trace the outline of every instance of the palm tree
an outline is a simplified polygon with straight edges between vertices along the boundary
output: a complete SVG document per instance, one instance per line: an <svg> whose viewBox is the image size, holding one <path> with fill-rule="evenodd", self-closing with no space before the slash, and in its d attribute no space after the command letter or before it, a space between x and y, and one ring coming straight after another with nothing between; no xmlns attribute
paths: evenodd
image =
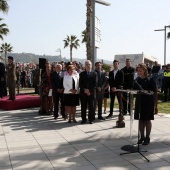
<svg viewBox="0 0 170 170"><path fill-rule="evenodd" d="M1 23L3 24L0 24L0 39L3 40L3 36L5 35L5 36L9 33L9 29L8 29L6 24L5 23ZM4 19L0 18L0 22L1 21Z"/></svg>
<svg viewBox="0 0 170 170"><path fill-rule="evenodd" d="M78 47L79 45L80 47L79 42L81 40L77 39L78 38L74 35L68 36L67 34L67 38L63 40L64 42L64 48L68 47L69 45L70 49L70 60L72 63L72 52L73 48L77 49Z"/></svg>
<svg viewBox="0 0 170 170"><path fill-rule="evenodd" d="M8 6L7 0L0 0L0 11L4 12L2 13L7 13L9 9L9 4Z"/></svg>
<svg viewBox="0 0 170 170"><path fill-rule="evenodd" d="M5 54L5 67L6 65L6 61L7 53L14 51L12 49L14 48L10 45L12 44L3 43L3 45L2 43L0 49L1 51L0 52Z"/></svg>
<svg viewBox="0 0 170 170"><path fill-rule="evenodd" d="M82 36L81 34L82 38L82 43L86 43L87 45L87 43L86 30L86 28L83 32L82 30Z"/></svg>
<svg viewBox="0 0 170 170"><path fill-rule="evenodd" d="M92 0L87 0L87 5L86 3L87 8L86 15L86 39L87 43L86 41L86 46L87 60L92 60L91 51L92 53L92 48L90 44L90 40L91 42L90 37L90 33L91 35L90 31L91 21L92 7Z"/></svg>

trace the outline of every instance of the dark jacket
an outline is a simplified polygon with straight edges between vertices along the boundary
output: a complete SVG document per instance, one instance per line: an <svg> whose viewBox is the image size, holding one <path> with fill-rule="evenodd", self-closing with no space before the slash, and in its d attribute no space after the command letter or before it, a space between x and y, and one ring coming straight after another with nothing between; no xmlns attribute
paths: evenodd
<svg viewBox="0 0 170 170"><path fill-rule="evenodd" d="M112 87L116 87L118 89L122 87L120 86L123 86L124 77L123 72L122 70L118 70L114 79L114 70L113 70L109 72L109 79L110 91Z"/></svg>
<svg viewBox="0 0 170 170"><path fill-rule="evenodd" d="M90 91L90 93L94 93L94 90L96 90L97 84L97 73L95 71L91 71L89 75L90 76L88 76L86 71L84 71L80 73L79 83L80 93L84 93L84 89L89 89Z"/></svg>
<svg viewBox="0 0 170 170"><path fill-rule="evenodd" d="M57 72L52 72L50 76L51 85L52 85L53 92L57 92L57 89L63 89L63 78L62 74L58 74Z"/></svg>
<svg viewBox="0 0 170 170"><path fill-rule="evenodd" d="M123 87L125 89L132 89L133 88L134 78L135 68L131 67L127 68L126 65L122 70L124 74L124 78Z"/></svg>
<svg viewBox="0 0 170 170"><path fill-rule="evenodd" d="M99 71L95 70L97 74L97 88L100 87L103 91L106 84L106 79L107 81L106 76L105 72L101 71L102 72L98 72Z"/></svg>
<svg viewBox="0 0 170 170"><path fill-rule="evenodd" d="M2 76L3 79L5 76L5 65L4 64L0 62L0 80Z"/></svg>

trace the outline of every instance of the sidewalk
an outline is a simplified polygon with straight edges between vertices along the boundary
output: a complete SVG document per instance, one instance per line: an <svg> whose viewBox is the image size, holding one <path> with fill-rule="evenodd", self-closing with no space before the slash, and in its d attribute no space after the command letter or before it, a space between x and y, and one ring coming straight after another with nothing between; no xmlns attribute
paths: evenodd
<svg viewBox="0 0 170 170"><path fill-rule="evenodd" d="M121 150L121 147L129 144L130 128L130 116L125 116L126 128L115 128L118 112L113 113L115 116L111 119L103 121L96 120L96 123L92 124L88 124L81 125L80 110L78 110L77 115L78 123L68 123L61 118L54 120L52 116L39 116L37 113L39 108L34 108L32 109L27 109L11 111L6 111L0 110L0 170L98 170L136 170L140 169L147 170L170 170L170 116L156 115L153 124L151 139L151 143L147 146L141 146L141 149L145 149L149 152L142 153L150 160L149 164L139 153L133 153L121 156L120 153L124 153L126 151ZM138 121L133 121L133 143L137 143L137 137Z"/></svg>

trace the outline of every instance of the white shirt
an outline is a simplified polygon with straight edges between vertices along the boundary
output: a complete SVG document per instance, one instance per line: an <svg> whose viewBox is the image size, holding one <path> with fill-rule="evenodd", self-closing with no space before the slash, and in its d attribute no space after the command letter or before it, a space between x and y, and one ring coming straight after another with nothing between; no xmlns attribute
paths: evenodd
<svg viewBox="0 0 170 170"><path fill-rule="evenodd" d="M115 78L115 77L118 71L118 69L116 70L114 70L114 80Z"/></svg>

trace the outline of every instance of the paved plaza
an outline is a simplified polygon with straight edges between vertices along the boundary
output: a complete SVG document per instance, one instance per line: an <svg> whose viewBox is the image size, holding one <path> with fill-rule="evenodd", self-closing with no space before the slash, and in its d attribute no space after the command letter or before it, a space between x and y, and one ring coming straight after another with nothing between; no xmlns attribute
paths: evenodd
<svg viewBox="0 0 170 170"><path fill-rule="evenodd" d="M120 155L120 153L124 153L126 151L121 150L121 147L129 144L130 138L130 115L125 116L126 128L115 128L118 112L115 112L113 118L108 120L102 121L96 120L95 124L88 124L81 125L80 110L78 107L77 116L78 123L68 123L61 118L54 120L52 116L38 116L38 108L31 108L33 109L28 109L9 111L0 110L0 170L136 170L140 169L145 170L170 170L170 117L163 115L156 115L153 124L151 139L151 143L147 146L141 146L140 148L148 151L143 153L151 162L147 162L139 153L133 153L125 155ZM133 121L132 143L137 143L138 121Z"/></svg>

